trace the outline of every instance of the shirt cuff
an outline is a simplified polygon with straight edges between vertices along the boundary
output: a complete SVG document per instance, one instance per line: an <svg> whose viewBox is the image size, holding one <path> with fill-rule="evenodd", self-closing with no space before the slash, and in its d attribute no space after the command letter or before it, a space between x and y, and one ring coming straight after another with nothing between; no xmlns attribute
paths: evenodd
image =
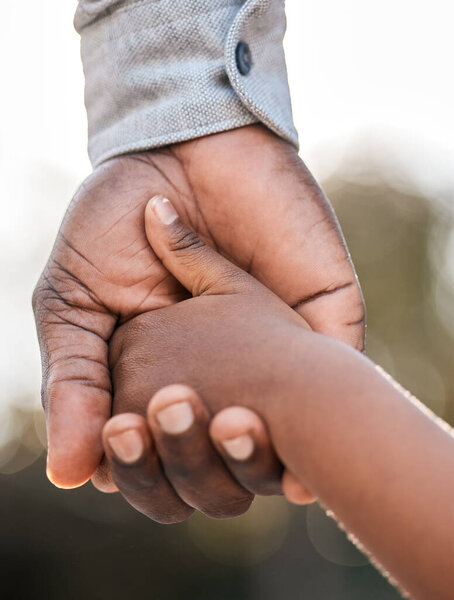
<svg viewBox="0 0 454 600"><path fill-rule="evenodd" d="M81 35L81 50L86 82L85 99L88 117L89 156L94 166L116 155L150 149L260 122L298 149L298 137L293 121L282 40L287 26L283 0L79 0L74 26Z"/></svg>

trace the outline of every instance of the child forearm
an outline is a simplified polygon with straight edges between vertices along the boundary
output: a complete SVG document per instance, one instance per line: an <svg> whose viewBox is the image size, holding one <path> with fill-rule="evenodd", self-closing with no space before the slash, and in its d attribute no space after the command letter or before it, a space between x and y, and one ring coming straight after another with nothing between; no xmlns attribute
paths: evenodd
<svg viewBox="0 0 454 600"><path fill-rule="evenodd" d="M454 591L454 571L452 567L452 545L454 538L454 440L450 432L440 424L364 357L336 342L321 338L309 346L303 339L292 348L292 362L285 367L285 392L279 405L270 406L266 411L273 440L283 461L360 541L378 562L390 572L413 597L430 600L452 598Z"/></svg>

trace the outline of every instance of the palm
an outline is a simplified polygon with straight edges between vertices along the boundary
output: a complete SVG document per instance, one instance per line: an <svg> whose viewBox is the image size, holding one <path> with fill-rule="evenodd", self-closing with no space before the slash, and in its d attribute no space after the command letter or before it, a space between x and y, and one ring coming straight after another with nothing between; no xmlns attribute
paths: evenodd
<svg viewBox="0 0 454 600"><path fill-rule="evenodd" d="M67 473L68 452L51 474L55 481L68 485L81 482L91 475L102 454L98 429L111 412L110 375L107 365L107 344L117 324L185 297L187 293L164 269L147 242L143 225L145 205L151 196L161 193L169 196L179 212L196 231L223 254L250 272L298 310L316 330L335 336L361 348L363 340L363 306L360 291L334 218L328 204L292 148L256 125L174 146L170 149L114 159L97 169L78 192L67 214L35 295L35 309L45 369L44 402L49 402L50 434L56 448L62 443L66 420L79 423L80 439L73 442L74 454L83 446L80 470L73 468L70 482ZM85 422L90 417L90 428Z"/></svg>

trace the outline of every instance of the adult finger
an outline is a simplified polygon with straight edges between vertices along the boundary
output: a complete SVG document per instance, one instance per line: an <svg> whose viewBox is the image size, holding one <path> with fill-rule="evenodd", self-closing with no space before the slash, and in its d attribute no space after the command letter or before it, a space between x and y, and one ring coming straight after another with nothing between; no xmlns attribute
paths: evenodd
<svg viewBox="0 0 454 600"><path fill-rule="evenodd" d="M232 476L210 440L208 434L209 413L197 394L189 387L181 385L170 385L158 391L150 402L147 412L147 418L165 474L180 497L189 505L214 518L227 518L237 516L247 511L253 499L253 495L239 484Z"/></svg>
<svg viewBox="0 0 454 600"><path fill-rule="evenodd" d="M121 494L131 506L154 521L167 524L180 522L185 520L193 513L193 509L183 502L175 492L163 473L159 461L148 427L144 418L134 413L124 413L114 417L107 422L103 430L103 440L105 451L111 467L114 480Z"/></svg>
<svg viewBox="0 0 454 600"><path fill-rule="evenodd" d="M102 427L110 415L111 405L111 383L108 365L108 350L107 341L115 325L115 318L96 302L85 287L62 266L50 260L34 292L33 303L43 367L42 400L46 414L48 443L47 473L50 480L59 487L66 488L76 487L86 482L95 471L103 455L101 436Z"/></svg>

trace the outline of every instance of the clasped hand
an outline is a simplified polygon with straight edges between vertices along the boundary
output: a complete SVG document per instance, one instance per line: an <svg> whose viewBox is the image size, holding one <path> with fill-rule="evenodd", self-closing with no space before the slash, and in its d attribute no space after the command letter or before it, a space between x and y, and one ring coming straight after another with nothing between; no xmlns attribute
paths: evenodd
<svg viewBox="0 0 454 600"><path fill-rule="evenodd" d="M255 494L266 495L281 493L282 467L270 443L264 422L251 408L265 414L270 403L279 405L285 396L285 390L281 384L283 374L293 362L289 357L294 334L310 328L301 317L260 283L207 246L180 221L169 200L159 196L151 200L146 210L146 232L155 252L168 270L191 294L192 298L142 315L119 327L111 341L110 356L115 393L113 411L118 414L104 426L103 438L108 467L120 491L131 505L154 520L167 523L185 520L196 509L216 518L237 516L247 510ZM289 498L300 503L310 502L315 498L287 470L283 478L283 488ZM211 423L210 415L220 410ZM231 407L233 401L243 406ZM185 385L171 385L183 381Z"/></svg>
<svg viewBox="0 0 454 600"><path fill-rule="evenodd" d="M361 350L364 336L364 309L360 289L330 205L293 148L260 126L251 126L149 152L113 159L95 170L76 195L66 215L49 260L34 293L34 307L43 364L42 397L47 419L48 441L48 476L59 487L76 487L93 476L99 487L111 489L109 471L99 466L104 453L100 432L111 415L121 411L138 410L143 414L153 392L166 384L185 381L175 372L162 380L152 366L155 360L153 346L159 335L170 338L170 323L165 322L164 309L186 311L189 303L173 304L190 298L184 277L180 282L168 273L151 248L144 231L144 209L150 197L160 192L169 197L182 218L205 242L263 283L295 311L288 310L294 319L301 315L313 330L342 339ZM196 359L200 340L190 337L185 348L179 344L180 364L193 371L185 382L191 382L207 403L219 393L204 388L209 380ZM136 339L139 331L146 332L147 353L139 357L140 345ZM213 411L240 401L242 396L231 396L227 403L208 407ZM232 382L238 363L238 356L227 365ZM213 346L206 360L211 364L220 353ZM169 355L168 362L175 367L179 356ZM213 313L211 322L219 324L219 315ZM274 474L268 487L275 489L276 478ZM189 310L185 322L189 328L192 317ZM129 370L123 369L130 355ZM113 405L111 367L114 384ZM148 386L153 371L153 386Z"/></svg>

